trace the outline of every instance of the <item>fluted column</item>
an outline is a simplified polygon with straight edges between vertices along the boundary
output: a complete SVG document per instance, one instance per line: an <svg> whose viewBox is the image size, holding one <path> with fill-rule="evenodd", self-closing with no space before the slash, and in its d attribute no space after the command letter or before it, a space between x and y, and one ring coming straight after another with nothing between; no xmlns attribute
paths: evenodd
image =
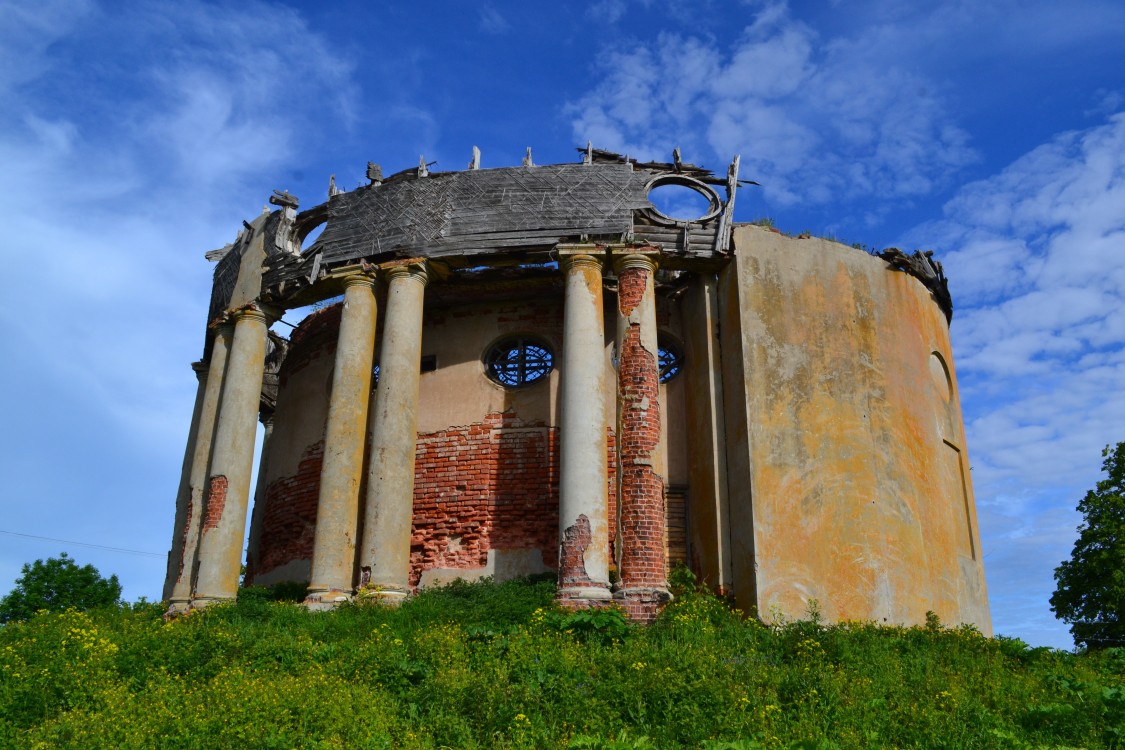
<svg viewBox="0 0 1125 750"><path fill-rule="evenodd" d="M658 338L654 291L655 253L623 253L616 262L618 281L618 453L620 578L615 595L632 618L650 622L668 599L665 541L665 512L663 450L660 425Z"/></svg>
<svg viewBox="0 0 1125 750"><path fill-rule="evenodd" d="M332 380L317 512L311 574L306 604L312 607L330 607L349 598L353 587L357 523L372 372L377 313L373 277L367 274L357 274L344 279L345 292Z"/></svg>
<svg viewBox="0 0 1125 750"><path fill-rule="evenodd" d="M261 306L250 305L233 313L234 330L215 431L214 445L208 475L198 554L199 566L192 602L193 607L205 606L214 601L236 598L246 524L257 420L264 372L267 332L272 319Z"/></svg>
<svg viewBox="0 0 1125 750"><path fill-rule="evenodd" d="M191 446L187 486L183 491L182 498L184 502L182 516L178 504L172 557L164 592L171 611L185 611L190 606L209 461L212 453L214 433L233 329L229 323L216 327L209 360L203 373L196 367L202 389L198 417Z"/></svg>
<svg viewBox="0 0 1125 750"><path fill-rule="evenodd" d="M385 322L379 359L380 373L371 419L372 441L366 498L363 544L360 557L362 586L377 590L380 596L390 602L400 600L409 592L410 546L412 530L414 477L424 292L427 276L423 263L394 266L385 272L388 285Z"/></svg>
<svg viewBox="0 0 1125 750"><path fill-rule="evenodd" d="M561 366L560 441L560 528L558 601L575 605L587 600L606 600L610 598L608 575L608 520L607 497L608 471L605 409L606 399L606 364L601 260L585 251L560 249L560 263L565 273L563 350Z"/></svg>

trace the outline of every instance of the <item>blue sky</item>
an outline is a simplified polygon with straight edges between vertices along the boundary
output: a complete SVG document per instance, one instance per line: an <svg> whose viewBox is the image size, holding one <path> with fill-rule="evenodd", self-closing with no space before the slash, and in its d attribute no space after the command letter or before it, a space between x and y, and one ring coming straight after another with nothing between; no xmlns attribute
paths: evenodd
<svg viewBox="0 0 1125 750"><path fill-rule="evenodd" d="M463 169L475 144L485 167L518 164L529 145L538 164L572 160L585 142L644 158L667 158L674 145L691 161L722 170L736 152L744 175L763 184L739 191L739 220L771 216L779 227L872 246L934 249L949 274L956 312L952 327L995 629L1034 643L1068 647L1071 639L1048 609L1053 569L1070 551L1078 521L1074 505L1100 476L1101 447L1125 438L1125 6L1118 2L1036 0L979 2L760 2L595 0L587 3L465 2L296 4L18 0L6 4L0 39L0 208L5 226L0 252L8 283L0 312L8 355L0 374L2 530L157 553L148 557L0 534L0 592L9 589L23 563L63 550L121 577L127 598L159 597L195 380L188 364L200 356L212 268L201 255L232 240L243 219L258 214L273 189L287 189L311 205L325 199L330 173L346 189L361 184L368 159L392 172L416 164L421 153L439 169Z"/></svg>

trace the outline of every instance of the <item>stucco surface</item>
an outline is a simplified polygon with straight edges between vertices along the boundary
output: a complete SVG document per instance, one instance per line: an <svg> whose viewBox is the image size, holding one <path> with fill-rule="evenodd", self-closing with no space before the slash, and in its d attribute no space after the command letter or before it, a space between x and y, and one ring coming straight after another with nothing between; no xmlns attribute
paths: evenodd
<svg viewBox="0 0 1125 750"><path fill-rule="evenodd" d="M916 279L859 250L819 239L792 239L759 227L739 226L734 231L735 260L720 276L726 423L735 590L741 604L756 606L763 616L803 617L813 599L827 618L918 623L932 610L946 623L969 622L990 633L979 540L946 320L927 289Z"/></svg>

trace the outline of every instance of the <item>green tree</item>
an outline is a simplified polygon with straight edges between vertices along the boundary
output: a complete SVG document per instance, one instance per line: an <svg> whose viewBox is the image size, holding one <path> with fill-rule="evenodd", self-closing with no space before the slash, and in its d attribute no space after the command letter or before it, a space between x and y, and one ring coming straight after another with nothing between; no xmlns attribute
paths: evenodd
<svg viewBox="0 0 1125 750"><path fill-rule="evenodd" d="M1111 449L1108 445L1103 451L1103 469L1109 477L1099 482L1078 504L1078 510L1083 516L1070 560L1064 562L1055 570L1056 590L1050 599L1051 607L1057 617L1070 624L1075 643L1092 648L1125 645L1125 520L1125 441Z"/></svg>
<svg viewBox="0 0 1125 750"><path fill-rule="evenodd" d="M27 619L40 610L59 611L72 607L83 610L101 606L118 604L122 589L116 575L112 575L107 579L102 577L97 569L91 565L79 566L64 552L57 558L38 560L31 564L24 564L14 589L0 601L0 623Z"/></svg>

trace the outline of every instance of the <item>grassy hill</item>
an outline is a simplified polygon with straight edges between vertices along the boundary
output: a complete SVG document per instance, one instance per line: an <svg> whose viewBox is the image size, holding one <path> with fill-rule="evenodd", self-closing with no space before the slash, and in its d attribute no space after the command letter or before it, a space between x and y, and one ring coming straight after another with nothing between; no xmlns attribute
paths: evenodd
<svg viewBox="0 0 1125 750"><path fill-rule="evenodd" d="M396 609L357 605L318 615L284 600L284 591L247 590L238 602L165 623L153 604L103 612L48 614L0 629L0 746L98 748L677 748L1008 748L1125 746L1125 649L1079 655L1028 647L1017 639L985 639L971 629L877 627L863 622L826 626L815 619L770 627L739 617L713 596L686 590L649 629L629 627L617 611L569 614L551 609L552 582L463 583L427 592Z"/></svg>

